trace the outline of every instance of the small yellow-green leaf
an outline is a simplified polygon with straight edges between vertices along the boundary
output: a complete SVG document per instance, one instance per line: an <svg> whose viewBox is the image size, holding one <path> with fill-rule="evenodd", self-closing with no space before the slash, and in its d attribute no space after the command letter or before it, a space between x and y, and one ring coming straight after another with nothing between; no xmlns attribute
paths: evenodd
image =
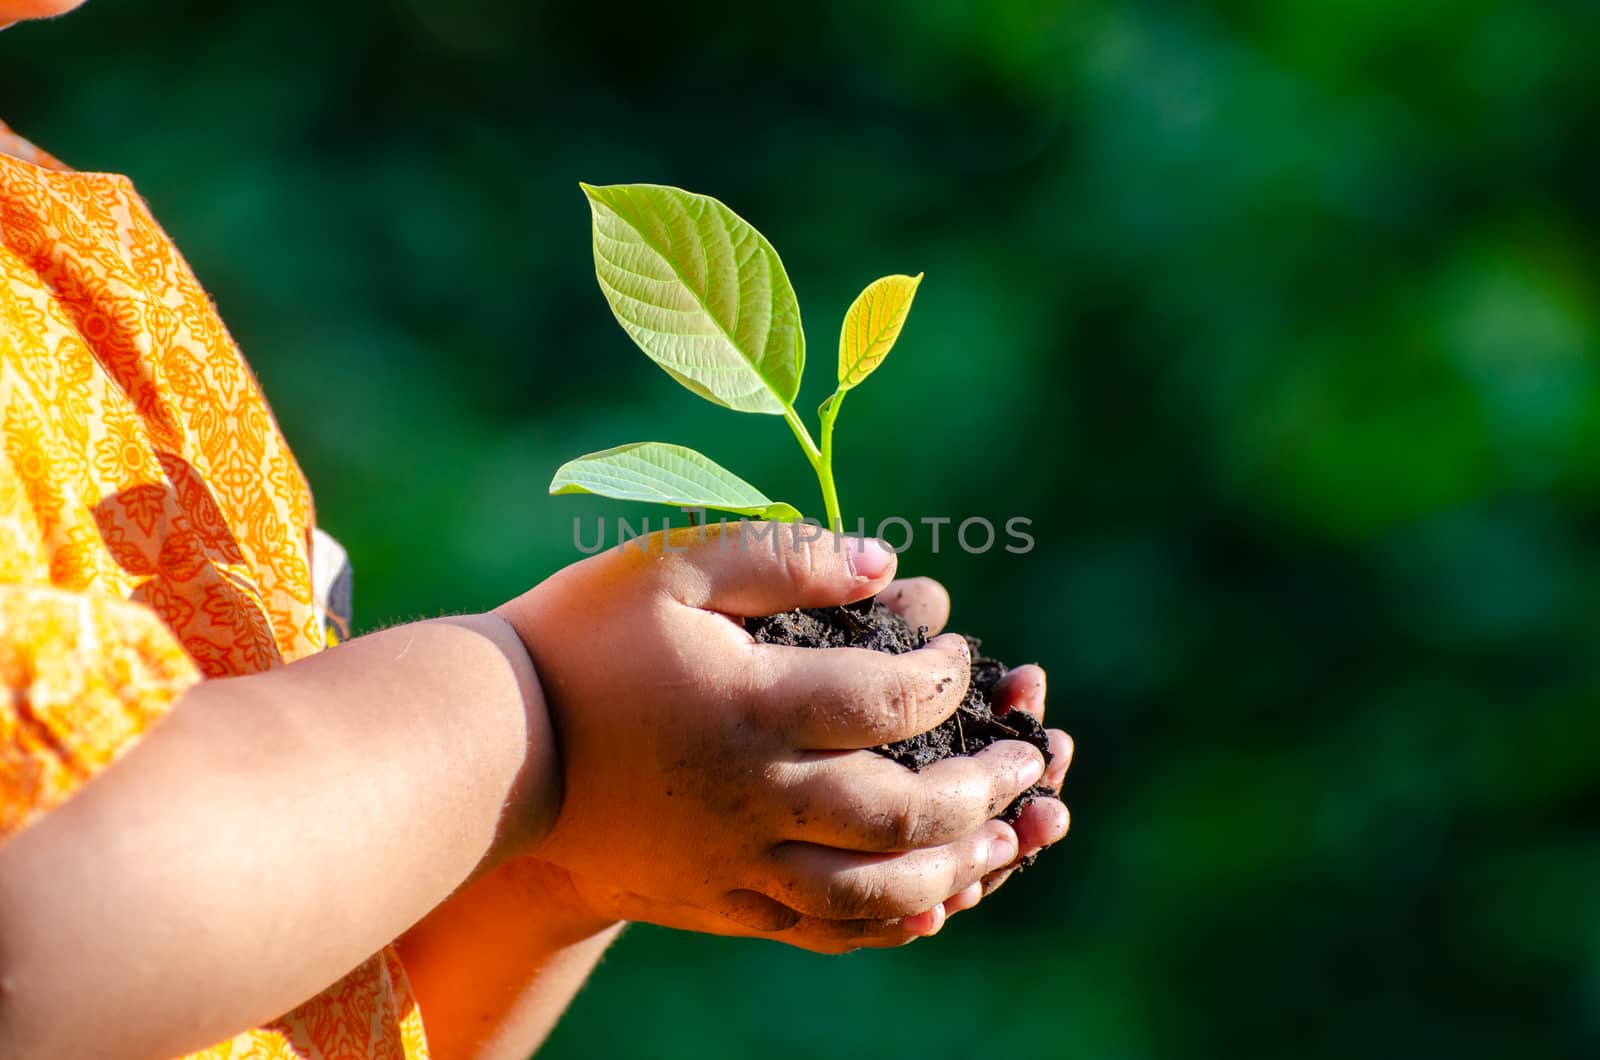
<svg viewBox="0 0 1600 1060"><path fill-rule="evenodd" d="M902 275L885 276L868 285L855 300L847 312L841 330L838 372L839 390L844 391L855 387L878 367L895 343L903 327L923 274L914 277Z"/></svg>
<svg viewBox="0 0 1600 1060"><path fill-rule="evenodd" d="M801 514L792 506L771 500L752 485L695 450L668 443L648 442L630 444L582 456L559 467L549 487L550 495L585 493L617 499L664 504L682 508L705 508L770 520L798 520Z"/></svg>

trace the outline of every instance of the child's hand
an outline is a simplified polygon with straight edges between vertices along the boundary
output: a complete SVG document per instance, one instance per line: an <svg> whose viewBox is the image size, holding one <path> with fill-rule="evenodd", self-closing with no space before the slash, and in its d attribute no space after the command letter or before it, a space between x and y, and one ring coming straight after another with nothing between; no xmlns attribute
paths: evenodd
<svg viewBox="0 0 1600 1060"><path fill-rule="evenodd" d="M582 902L599 916L643 920L716 933L768 935L818 950L896 944L930 931L928 912L1016 861L1018 832L992 817L1043 774L1042 756L1028 744L1010 740L916 773L862 749L926 731L956 709L968 683L969 657L962 637L941 636L919 651L895 656L859 649L817 649L755 644L735 618L847 603L885 588L895 568L893 555L874 545L837 547L831 534L809 544L795 542L793 527L777 526L778 548L735 527L699 542L695 530L673 533L681 553L632 546L575 564L499 610L525 641L540 677L561 754L566 792L556 824L531 854L565 870Z"/></svg>
<svg viewBox="0 0 1600 1060"><path fill-rule="evenodd" d="M934 634L943 629L949 617L950 599L943 587L929 578L913 578L895 582L879 597L882 602L914 626L925 626ZM1027 804L1015 824L1023 858L1064 838L1070 824L1070 813L1060 799L1036 799ZM1029 664L1011 669L995 687L992 698L996 710L1021 709L1044 722L1047 675L1040 666ZM938 930L945 917L972 907L1007 880L1016 867L1010 864L944 900L940 908L923 915L930 918L928 934ZM1048 729L1051 761L1042 783L1059 793L1075 749L1071 737L1063 730Z"/></svg>

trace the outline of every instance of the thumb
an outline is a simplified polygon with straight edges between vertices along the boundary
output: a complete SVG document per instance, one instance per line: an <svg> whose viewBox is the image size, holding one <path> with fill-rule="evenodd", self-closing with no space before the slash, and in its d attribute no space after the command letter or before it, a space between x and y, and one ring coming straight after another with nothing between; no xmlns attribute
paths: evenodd
<svg viewBox="0 0 1600 1060"><path fill-rule="evenodd" d="M872 596L887 586L896 568L896 556L881 540L837 535L811 523L743 522L731 525L673 531L673 555L665 570L669 592L686 605L744 617L764 616L798 608L814 608L841 605Z"/></svg>

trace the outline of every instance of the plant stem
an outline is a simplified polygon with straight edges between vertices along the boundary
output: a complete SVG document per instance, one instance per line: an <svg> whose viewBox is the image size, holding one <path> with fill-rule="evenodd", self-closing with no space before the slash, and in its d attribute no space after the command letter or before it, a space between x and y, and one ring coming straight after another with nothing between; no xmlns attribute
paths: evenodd
<svg viewBox="0 0 1600 1060"><path fill-rule="evenodd" d="M841 391L836 393L826 405L820 415L820 463L816 468L822 490L830 528L837 533L842 533L842 518L832 471L833 430L839 407L845 394Z"/></svg>
<svg viewBox="0 0 1600 1060"><path fill-rule="evenodd" d="M785 406L784 417L801 446L818 479L823 496L829 528L837 532L842 531L842 522L831 467L832 416L822 416L822 446L820 450L803 422L791 406Z"/></svg>
<svg viewBox="0 0 1600 1060"><path fill-rule="evenodd" d="M809 461L814 467L821 458L821 454L816 444L810 436L809 432L792 407L785 405L784 410L784 418L801 445Z"/></svg>
<svg viewBox="0 0 1600 1060"><path fill-rule="evenodd" d="M829 527L836 533L842 533L842 519L831 467L831 431L825 428L822 433L821 461L815 465L824 500Z"/></svg>

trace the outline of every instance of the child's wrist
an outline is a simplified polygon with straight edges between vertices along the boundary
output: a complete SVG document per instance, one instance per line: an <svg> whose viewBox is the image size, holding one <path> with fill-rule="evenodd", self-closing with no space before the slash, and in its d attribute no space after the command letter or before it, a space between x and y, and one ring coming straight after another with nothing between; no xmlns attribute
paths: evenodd
<svg viewBox="0 0 1600 1060"><path fill-rule="evenodd" d="M563 773L553 728L537 670L516 627L505 616L495 611L481 614L457 616L443 620L464 626L493 643L507 662L516 682L524 719L524 761L511 790L506 794L506 810L492 848L483 863L486 868L529 853L538 846L553 826L563 798Z"/></svg>
<svg viewBox="0 0 1600 1060"><path fill-rule="evenodd" d="M583 890L568 871L552 863L533 856L526 856L507 863L498 870L515 888L521 900L537 911L541 932L552 947L572 945L619 925L620 921L601 911L585 897Z"/></svg>

